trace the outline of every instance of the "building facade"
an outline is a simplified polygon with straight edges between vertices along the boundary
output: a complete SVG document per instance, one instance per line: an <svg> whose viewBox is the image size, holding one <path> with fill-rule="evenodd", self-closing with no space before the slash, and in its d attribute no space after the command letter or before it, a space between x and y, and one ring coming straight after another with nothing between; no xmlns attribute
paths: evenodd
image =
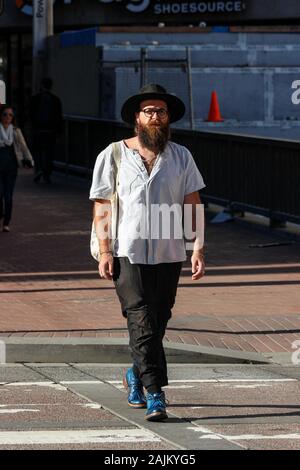
<svg viewBox="0 0 300 470"><path fill-rule="evenodd" d="M100 28L103 43L105 43L105 34L110 35L122 30L125 35L135 31L139 36L139 43L143 43L143 35L157 32L157 26L162 27L158 30L165 35L166 30L172 37L171 43L176 45L181 39L177 35L187 31L196 35L201 32L197 29L200 23L202 27L207 26L206 33L213 27L213 31L229 32L229 27L246 28L255 28L261 25L273 28L288 27L297 30L300 20L300 0L230 0L217 1L211 0L196 0L192 1L180 0L54 0L54 15L55 33L59 34L64 31L84 29L93 27ZM31 0L0 0L0 78L6 82L7 101L11 103L17 110L21 122L26 120L26 110L31 93L32 73L32 19L33 11Z"/></svg>

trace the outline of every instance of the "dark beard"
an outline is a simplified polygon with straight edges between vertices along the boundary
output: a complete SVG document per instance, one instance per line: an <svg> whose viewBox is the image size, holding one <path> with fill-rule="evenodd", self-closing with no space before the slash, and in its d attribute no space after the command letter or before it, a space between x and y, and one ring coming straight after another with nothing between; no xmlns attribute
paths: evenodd
<svg viewBox="0 0 300 470"><path fill-rule="evenodd" d="M155 125L153 124L148 125L136 124L136 132L139 140L142 146L147 149L156 153L162 153L164 150L170 138L170 128L168 123L166 124Z"/></svg>

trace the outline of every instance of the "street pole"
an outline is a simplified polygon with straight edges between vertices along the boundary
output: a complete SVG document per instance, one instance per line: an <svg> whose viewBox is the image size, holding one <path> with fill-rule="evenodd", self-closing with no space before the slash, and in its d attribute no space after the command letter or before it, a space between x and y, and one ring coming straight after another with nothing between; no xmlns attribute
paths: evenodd
<svg viewBox="0 0 300 470"><path fill-rule="evenodd" d="M190 127L193 131L195 128L194 109L193 92L192 73L191 56L191 52L190 47L186 47L186 55L188 74L188 85L189 99L190 119Z"/></svg>
<svg viewBox="0 0 300 470"><path fill-rule="evenodd" d="M47 37L53 36L54 32L54 10L53 6L54 4L54 0L48 0L47 5Z"/></svg>
<svg viewBox="0 0 300 470"><path fill-rule="evenodd" d="M42 73L45 67L45 63L47 56L47 38L53 34L53 0L33 0L33 50L32 73L32 92L33 94L37 92Z"/></svg>

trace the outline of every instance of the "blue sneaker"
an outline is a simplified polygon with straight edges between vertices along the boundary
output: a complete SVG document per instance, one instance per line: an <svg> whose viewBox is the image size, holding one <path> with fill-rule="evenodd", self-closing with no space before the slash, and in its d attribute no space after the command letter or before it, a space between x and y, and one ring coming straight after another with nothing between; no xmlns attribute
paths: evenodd
<svg viewBox="0 0 300 470"><path fill-rule="evenodd" d="M166 411L166 403L164 391L159 393L147 394L147 405L146 420L151 421L159 421L164 420L168 418Z"/></svg>
<svg viewBox="0 0 300 470"><path fill-rule="evenodd" d="M124 370L123 379L123 386L127 389L128 393L128 405L134 408L146 408L146 399L143 390L143 385L140 379L134 373L133 369L129 368L125 374Z"/></svg>

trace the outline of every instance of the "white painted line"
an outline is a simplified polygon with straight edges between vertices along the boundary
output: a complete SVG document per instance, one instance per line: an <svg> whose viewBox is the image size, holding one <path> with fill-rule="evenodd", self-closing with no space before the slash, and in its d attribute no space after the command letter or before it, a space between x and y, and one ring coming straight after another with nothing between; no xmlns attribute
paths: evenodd
<svg viewBox="0 0 300 470"><path fill-rule="evenodd" d="M82 444L97 443L101 444L106 443L118 443L122 442L126 443L131 442L161 442L161 439L148 431L140 429L115 429L113 430L95 430L73 431L20 431L0 432L0 446L5 445L22 445L69 444Z"/></svg>
<svg viewBox="0 0 300 470"><path fill-rule="evenodd" d="M202 426L194 426L190 427L187 427L187 430L191 430L195 432L200 432L208 434L215 434L215 433L207 428L206 428Z"/></svg>
<svg viewBox="0 0 300 470"><path fill-rule="evenodd" d="M0 408L8 407L9 406L13 407L14 406L42 406L40 407L50 406L48 407L59 406L61 407L68 406L64 403L50 403L44 402L46 403L17 403L2 405L0 405ZM82 406L82 404L75 403L76 406Z"/></svg>
<svg viewBox="0 0 300 470"><path fill-rule="evenodd" d="M0 412L0 414L12 414L28 412L40 412L40 410L34 409L10 409L4 410L6 409L1 409Z"/></svg>
<svg viewBox="0 0 300 470"><path fill-rule="evenodd" d="M81 404L80 406L85 407L83 408L98 409L102 409L102 405L101 404L93 403L89 403L85 404Z"/></svg>
<svg viewBox="0 0 300 470"><path fill-rule="evenodd" d="M190 379L192 380L187 379L183 380L169 380L169 384L173 384L206 383L230 384L237 383L254 383L258 384L269 383L278 383L297 382L297 379ZM65 391L68 389L62 385L77 385L84 384L89 385L102 384L105 382L98 380L91 380L89 381L62 381L58 384L50 381L46 382L14 382L8 383L6 382L0 383L0 385L5 386L36 386L53 388L57 390ZM117 387L118 388L123 389L122 381L112 380L114 381L108 381L106 382ZM174 386L168 386L165 388L191 388L194 386L186 385L182 385Z"/></svg>
<svg viewBox="0 0 300 470"><path fill-rule="evenodd" d="M190 389L195 387L195 385L169 385L163 388L170 389Z"/></svg>
<svg viewBox="0 0 300 470"><path fill-rule="evenodd" d="M250 440L283 440L281 439L288 440L296 440L300 439L300 433L296 433L294 434L290 434L268 435L259 435L254 434L236 435L219 435L220 437L231 441ZM208 434L206 435L200 436L200 439L215 439L214 435Z"/></svg>
<svg viewBox="0 0 300 470"><path fill-rule="evenodd" d="M43 381L39 382L11 382L7 383L7 386L23 386L34 385L47 386L53 384L53 382L51 381L46 381L42 382Z"/></svg>
<svg viewBox="0 0 300 470"><path fill-rule="evenodd" d="M215 382L213 383L217 382L217 379L186 379L184 380L170 380L167 382L172 383L198 383Z"/></svg>
<svg viewBox="0 0 300 470"><path fill-rule="evenodd" d="M233 385L233 388L236 389L253 389L265 387L272 387L272 384L254 384L250 385ZM223 386L222 384L221 386Z"/></svg>
<svg viewBox="0 0 300 470"><path fill-rule="evenodd" d="M300 433L288 434L267 435L257 434L228 435L216 433L202 426L196 426L192 427L188 427L187 430L191 430L195 432L200 432L204 434L198 438L203 439L224 439L230 441L255 440L270 440L268 439L277 440L296 440L300 439Z"/></svg>
<svg viewBox="0 0 300 470"><path fill-rule="evenodd" d="M171 380L167 381L171 384L172 383L203 383L201 382L205 383L208 382L208 383L212 382L214 383L219 382L215 379L197 380L191 380L185 379L187 380ZM123 382L118 380L114 380L112 381L107 381L107 383L114 385L122 384Z"/></svg>
<svg viewBox="0 0 300 470"><path fill-rule="evenodd" d="M60 381L61 384L66 385L88 384L101 384L105 383L99 380L91 380L89 381Z"/></svg>
<svg viewBox="0 0 300 470"><path fill-rule="evenodd" d="M63 407L69 406L64 403L48 403L44 402L46 403L22 403L4 404L6 405L0 404L0 411L2 409L1 408L14 407L18 406L19 407L29 407L33 406L48 407L52 407L56 406ZM97 403L89 403L85 404L79 403L75 403L75 407L76 406L99 409L103 406Z"/></svg>
<svg viewBox="0 0 300 470"><path fill-rule="evenodd" d="M277 383L284 382L296 382L299 380L295 379L219 379L217 380L222 383L229 382L227 383L242 382L275 382L273 383L279 382Z"/></svg>
<svg viewBox="0 0 300 470"><path fill-rule="evenodd" d="M52 382L17 382L13 383L6 384L8 385L6 386L16 386L14 387L23 386L36 386L53 388L53 389L61 391L67 391L66 387L63 386L59 384Z"/></svg>
<svg viewBox="0 0 300 470"><path fill-rule="evenodd" d="M169 380L168 382L173 384L178 383L224 383L245 382L297 382L297 379L283 379L279 378L281 379L195 379L173 380ZM109 383L114 385L118 384L122 384L122 381L112 380L114 381L106 381ZM65 382L60 382L63 383Z"/></svg>
<svg viewBox="0 0 300 470"><path fill-rule="evenodd" d="M217 440L225 439L224 437L202 426L194 426L192 427L187 427L187 430L190 430L196 432L200 432L204 435L199 437L201 438Z"/></svg>

